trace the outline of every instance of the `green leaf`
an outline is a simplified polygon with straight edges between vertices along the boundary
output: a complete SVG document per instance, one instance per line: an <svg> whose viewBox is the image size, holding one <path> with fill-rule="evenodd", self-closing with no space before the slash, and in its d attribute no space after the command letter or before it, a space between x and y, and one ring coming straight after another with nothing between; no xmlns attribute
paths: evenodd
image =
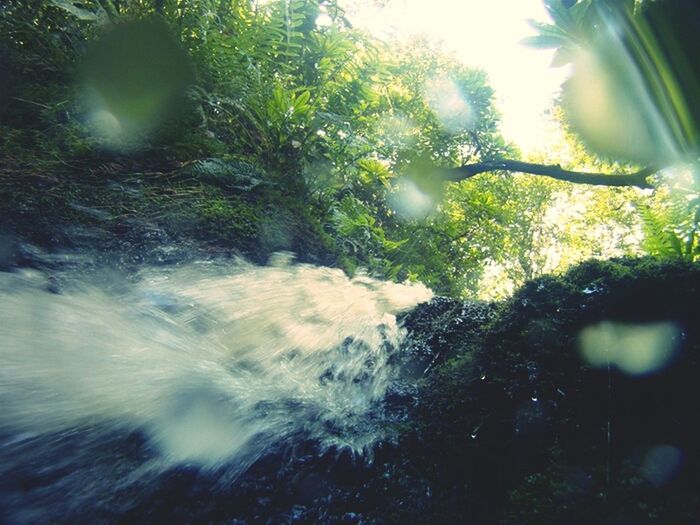
<svg viewBox="0 0 700 525"><path fill-rule="evenodd" d="M573 18L577 24L580 24L588 13L588 11L591 5L591 0L580 0L573 6L569 10Z"/></svg>
<svg viewBox="0 0 700 525"><path fill-rule="evenodd" d="M304 91L294 99L294 105L295 107L299 107L303 106L307 104L310 98L310 92L308 91Z"/></svg>
<svg viewBox="0 0 700 525"><path fill-rule="evenodd" d="M683 249L681 241L676 234L672 232L668 232L668 241L675 255L682 257L683 255Z"/></svg>
<svg viewBox="0 0 700 525"><path fill-rule="evenodd" d="M549 24L540 22L536 20L532 19L528 19L527 23L541 35L555 36L559 36L565 38L569 37L567 31L556 25Z"/></svg>
<svg viewBox="0 0 700 525"><path fill-rule="evenodd" d="M571 29L573 28L574 22L570 9L563 6L560 0L545 0L545 8L547 9L548 13L557 26L562 28Z"/></svg>
<svg viewBox="0 0 700 525"><path fill-rule="evenodd" d="M80 20L87 21L97 21L101 19L100 15L94 12L77 6L68 0L51 0L52 4L57 7L71 14Z"/></svg>
<svg viewBox="0 0 700 525"><path fill-rule="evenodd" d="M569 41L565 38L560 36L546 35L537 35L535 36L527 37L521 40L521 44L528 46L542 49L553 48L558 48L564 45Z"/></svg>

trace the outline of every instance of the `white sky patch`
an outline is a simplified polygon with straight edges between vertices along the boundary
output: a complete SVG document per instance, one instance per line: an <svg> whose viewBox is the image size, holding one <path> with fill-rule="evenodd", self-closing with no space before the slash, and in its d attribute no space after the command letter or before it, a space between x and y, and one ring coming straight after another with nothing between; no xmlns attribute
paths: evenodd
<svg viewBox="0 0 700 525"><path fill-rule="evenodd" d="M541 0L433 0L429 2L422 0L390 0L384 8L358 3L348 7L351 22L379 36L392 36L405 39L415 35L424 35L433 40L442 42L444 49L453 52L465 65L484 68L488 73L491 85L496 90L496 103L503 115L502 130L506 138L518 144L525 153L543 148L547 141L545 112L568 73L566 68L549 68L553 51L529 48L519 43L523 38L534 35L535 31L526 22L531 18L542 21L549 21Z"/></svg>

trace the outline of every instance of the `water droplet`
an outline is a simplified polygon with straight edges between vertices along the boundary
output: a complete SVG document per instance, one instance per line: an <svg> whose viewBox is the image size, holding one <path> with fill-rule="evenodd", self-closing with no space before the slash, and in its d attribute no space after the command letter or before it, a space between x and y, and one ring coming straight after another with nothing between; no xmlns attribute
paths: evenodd
<svg viewBox="0 0 700 525"><path fill-rule="evenodd" d="M601 286L594 284L592 284L582 290L583 293L587 295L595 294L600 292L604 290Z"/></svg>
<svg viewBox="0 0 700 525"><path fill-rule="evenodd" d="M683 461L683 455L680 449L670 445L660 445L652 448L646 453L641 466L641 472L648 482L657 487L667 484L674 478L681 466Z"/></svg>
<svg viewBox="0 0 700 525"><path fill-rule="evenodd" d="M566 395L564 391L563 390L558 388L557 391L561 396L565 396Z"/></svg>
<svg viewBox="0 0 700 525"><path fill-rule="evenodd" d="M538 398L536 394L534 394L531 396L531 400L534 402L538 402Z"/></svg>
<svg viewBox="0 0 700 525"><path fill-rule="evenodd" d="M482 372L482 375L481 373L480 378L482 381L486 379L486 374Z"/></svg>
<svg viewBox="0 0 700 525"><path fill-rule="evenodd" d="M476 430L472 432L470 437L473 439L476 439L478 435L478 430Z"/></svg>

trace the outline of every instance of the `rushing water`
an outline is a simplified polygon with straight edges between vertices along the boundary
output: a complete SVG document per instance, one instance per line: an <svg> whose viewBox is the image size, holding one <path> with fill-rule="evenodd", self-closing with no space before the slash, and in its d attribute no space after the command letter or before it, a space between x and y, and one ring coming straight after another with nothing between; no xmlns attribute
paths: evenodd
<svg viewBox="0 0 700 525"><path fill-rule="evenodd" d="M5 437L0 449L37 436L59 435L88 427L142 432L156 451L161 465L188 464L208 468L251 464L271 443L301 434L325 447L348 447L361 453L381 436L381 425L373 424L368 415L384 395L393 373L390 357L404 336L394 315L430 298L431 292L421 285L382 282L363 276L350 279L339 270L292 263L281 254L265 268L240 261L191 263L172 267L147 267L132 275L114 271L66 272L50 278L35 269L0 274L0 430Z"/></svg>

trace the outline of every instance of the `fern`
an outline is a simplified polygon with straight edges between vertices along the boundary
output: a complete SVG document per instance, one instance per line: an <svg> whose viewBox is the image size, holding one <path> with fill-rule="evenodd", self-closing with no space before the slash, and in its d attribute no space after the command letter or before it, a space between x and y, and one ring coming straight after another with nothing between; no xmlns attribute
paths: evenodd
<svg viewBox="0 0 700 525"><path fill-rule="evenodd" d="M656 256L668 258L679 258L689 260L696 260L700 254L700 244L698 240L698 231L700 220L700 199L696 198L689 201L679 195L670 195L655 207L648 204L639 204L637 208L639 212L645 236L642 247L649 253Z"/></svg>
<svg viewBox="0 0 700 525"><path fill-rule="evenodd" d="M218 158L205 159L195 160L179 170L179 175L187 177L194 178L228 188L243 191L251 191L263 185L269 184L264 178L263 174L254 166L248 163L239 161L228 161Z"/></svg>

